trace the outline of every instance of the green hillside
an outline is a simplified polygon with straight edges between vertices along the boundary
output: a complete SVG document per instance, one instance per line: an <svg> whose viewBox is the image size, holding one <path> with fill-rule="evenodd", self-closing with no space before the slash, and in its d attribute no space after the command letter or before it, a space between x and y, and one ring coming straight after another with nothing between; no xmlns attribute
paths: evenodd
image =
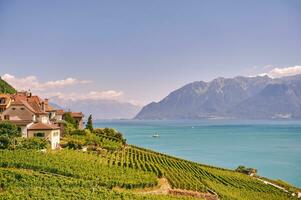
<svg viewBox="0 0 301 200"><path fill-rule="evenodd" d="M0 78L0 93L4 93L11 94L16 93L16 90L9 84L5 81L1 79L1 76Z"/></svg>
<svg viewBox="0 0 301 200"><path fill-rule="evenodd" d="M78 144L88 146L88 151L65 149L53 151L42 152L38 150L19 149L11 150L0 150L0 199L96 199L152 199L156 200L183 199L196 199L188 196L193 192L203 195L210 194L206 197L202 196L197 199L215 200L283 200L298 199L292 196L290 192L286 192L273 186L265 184L256 178L230 170L204 165L170 156L146 149L125 144L122 137L112 136L90 133L81 133L77 135L71 135L64 138L64 145L74 149L78 148ZM168 194L146 194L140 191L151 191L159 187L158 183L162 178L167 179L172 191L182 191L181 196L172 196Z"/></svg>

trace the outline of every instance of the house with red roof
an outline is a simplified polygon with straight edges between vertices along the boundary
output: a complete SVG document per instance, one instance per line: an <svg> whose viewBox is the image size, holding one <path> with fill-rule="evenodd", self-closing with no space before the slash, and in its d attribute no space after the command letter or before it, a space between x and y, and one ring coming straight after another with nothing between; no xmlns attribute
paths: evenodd
<svg viewBox="0 0 301 200"><path fill-rule="evenodd" d="M55 123L53 121L51 117L56 111L48 105L48 100L44 100L37 96L32 96L31 93L23 92L19 92L11 96L11 102L9 106L1 113L1 120L8 120L15 124L21 128L22 136L28 138L35 137L39 137L44 138L50 141L51 147L53 150L59 146L60 140L61 128Z"/></svg>
<svg viewBox="0 0 301 200"><path fill-rule="evenodd" d="M64 117L67 112L61 109L56 109L49 105L49 100L40 98L39 96L33 95L29 92L18 92L15 94L8 95L6 94L0 94L0 120L8 120L17 125L21 130L22 136L28 138L35 137L39 137L44 138L50 141L52 150L58 147L60 142L60 138L64 131L64 123L65 125ZM79 129L83 129L83 121L84 115L80 112L70 112L72 117L76 122Z"/></svg>

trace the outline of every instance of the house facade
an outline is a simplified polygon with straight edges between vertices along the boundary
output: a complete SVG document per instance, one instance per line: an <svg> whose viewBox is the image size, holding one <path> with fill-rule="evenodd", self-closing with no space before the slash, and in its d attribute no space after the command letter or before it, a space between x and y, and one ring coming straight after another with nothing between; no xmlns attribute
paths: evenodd
<svg viewBox="0 0 301 200"><path fill-rule="evenodd" d="M52 150L53 149L55 149L59 147L60 139L60 129L58 126L50 124L39 123L35 123L27 128L27 138L37 137L42 138L44 138L50 141Z"/></svg>

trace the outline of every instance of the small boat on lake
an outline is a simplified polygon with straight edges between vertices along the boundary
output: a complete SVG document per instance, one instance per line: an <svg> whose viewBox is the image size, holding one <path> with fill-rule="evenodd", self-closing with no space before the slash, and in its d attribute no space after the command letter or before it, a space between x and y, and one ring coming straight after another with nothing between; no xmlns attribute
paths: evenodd
<svg viewBox="0 0 301 200"><path fill-rule="evenodd" d="M155 137L159 137L161 136L157 133L156 133L153 135L151 136L155 138Z"/></svg>

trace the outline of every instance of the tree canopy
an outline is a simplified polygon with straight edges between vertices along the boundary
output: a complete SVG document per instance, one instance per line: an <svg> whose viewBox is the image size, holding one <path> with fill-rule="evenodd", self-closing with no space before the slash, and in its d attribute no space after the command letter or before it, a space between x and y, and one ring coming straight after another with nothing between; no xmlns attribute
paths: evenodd
<svg viewBox="0 0 301 200"><path fill-rule="evenodd" d="M92 115L90 115L87 122L86 126L86 130L87 129L91 131L93 131L93 124Z"/></svg>
<svg viewBox="0 0 301 200"><path fill-rule="evenodd" d="M72 117L71 112L66 112L64 115L64 119L67 123L72 124L74 128L77 128L77 124L76 120Z"/></svg>

